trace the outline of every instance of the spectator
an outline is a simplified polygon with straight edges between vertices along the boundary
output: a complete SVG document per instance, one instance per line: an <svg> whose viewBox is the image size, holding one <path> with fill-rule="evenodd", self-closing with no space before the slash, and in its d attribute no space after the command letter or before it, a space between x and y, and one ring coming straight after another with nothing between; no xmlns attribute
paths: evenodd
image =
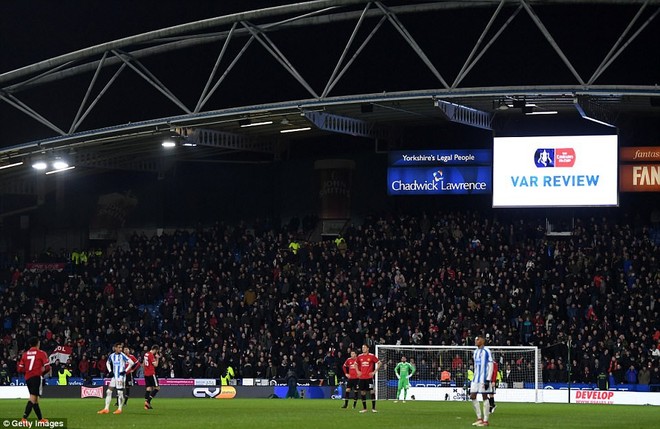
<svg viewBox="0 0 660 429"><path fill-rule="evenodd" d="M68 385L68 378L72 376L72 374L70 370L65 366L61 366L58 371L57 373L58 381L58 385Z"/></svg>
<svg viewBox="0 0 660 429"><path fill-rule="evenodd" d="M623 384L626 380L626 373L622 367L621 363L617 363L613 374L614 376L614 380L616 384Z"/></svg>
<svg viewBox="0 0 660 429"><path fill-rule="evenodd" d="M181 366L181 374L182 378L192 378L192 374L194 366L194 364L192 360L190 355L186 355L183 362Z"/></svg>
<svg viewBox="0 0 660 429"><path fill-rule="evenodd" d="M191 368L190 366L190 371L188 374L187 372L188 378L202 378L204 377L205 369L202 362L199 358L194 359L196 360L189 360L192 364ZM160 374L159 377L160 379Z"/></svg>
<svg viewBox="0 0 660 429"><path fill-rule="evenodd" d="M156 370L158 379L165 378L174 378L174 371L167 359L164 359L159 362L159 365ZM204 369L196 375L194 370L193 373L193 378L203 378L204 374Z"/></svg>
<svg viewBox="0 0 660 429"><path fill-rule="evenodd" d="M54 378L59 377L60 370L64 367L63 366L58 358L57 358L51 367L50 376Z"/></svg>
<svg viewBox="0 0 660 429"><path fill-rule="evenodd" d="M652 373L651 371L650 383L651 385L655 385L653 390L651 391L659 391L660 386L660 369L658 366L654 366Z"/></svg>
<svg viewBox="0 0 660 429"><path fill-rule="evenodd" d="M0 386L9 386L11 383L8 366L7 363L3 362L1 367L0 370Z"/></svg>
<svg viewBox="0 0 660 429"><path fill-rule="evenodd" d="M646 385L650 384L652 363L649 360L648 365L643 365L638 374L638 381L640 385Z"/></svg>
<svg viewBox="0 0 660 429"><path fill-rule="evenodd" d="M463 360L459 354L455 354L455 355L452 360L451 367L452 372L456 373L463 370L464 363Z"/></svg>
<svg viewBox="0 0 660 429"><path fill-rule="evenodd" d="M451 381L451 375L450 371L446 370L441 371L440 376L440 380L442 384L442 386L449 386Z"/></svg>
<svg viewBox="0 0 660 429"><path fill-rule="evenodd" d="M88 378L90 365L89 361L87 358L87 354L85 353L84 352L78 364L78 371L81 378L86 379Z"/></svg>
<svg viewBox="0 0 660 429"><path fill-rule="evenodd" d="M204 376L204 378L211 379L213 379L219 382L220 381L221 373L220 369L216 362L213 359L209 358L206 370Z"/></svg>
<svg viewBox="0 0 660 429"><path fill-rule="evenodd" d="M268 365L265 372L265 378L270 379L276 379L277 377L277 365L276 367L272 360L269 360Z"/></svg>
<svg viewBox="0 0 660 429"><path fill-rule="evenodd" d="M105 354L103 354L96 362L96 367L99 376L103 376L107 373L107 368L106 363L107 359Z"/></svg>
<svg viewBox="0 0 660 429"><path fill-rule="evenodd" d="M255 372L254 368L249 360L247 360L242 366L241 374L241 378L255 378Z"/></svg>
<svg viewBox="0 0 660 429"><path fill-rule="evenodd" d="M638 382L638 372L634 365L630 365L629 369L626 371L625 375L625 379L626 383L631 384L637 384Z"/></svg>

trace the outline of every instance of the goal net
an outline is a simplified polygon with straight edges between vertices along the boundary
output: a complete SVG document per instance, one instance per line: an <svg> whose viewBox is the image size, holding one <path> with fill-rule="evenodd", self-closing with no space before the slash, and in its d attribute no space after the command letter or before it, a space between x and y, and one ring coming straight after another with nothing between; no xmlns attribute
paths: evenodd
<svg viewBox="0 0 660 429"><path fill-rule="evenodd" d="M398 382L394 370L403 355L417 369L410 380L410 387L407 393L408 399L423 400L467 400L469 395L469 371L473 370L472 354L476 347L466 346L422 346L376 345L376 355L383 364L376 375L375 386L377 400L403 398L396 398ZM501 374L496 393L497 400L503 402L542 402L540 395L542 387L540 354L537 347L497 346L488 346Z"/></svg>

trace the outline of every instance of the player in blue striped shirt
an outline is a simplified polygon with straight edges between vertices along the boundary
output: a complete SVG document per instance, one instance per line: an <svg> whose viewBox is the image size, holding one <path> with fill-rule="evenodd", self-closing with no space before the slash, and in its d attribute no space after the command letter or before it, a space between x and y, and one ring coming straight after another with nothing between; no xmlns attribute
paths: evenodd
<svg viewBox="0 0 660 429"><path fill-rule="evenodd" d="M105 407L97 413L102 414L108 414L113 390L116 389L118 398L118 409L112 414L121 414L123 409L124 399L123 391L125 387L126 376L126 372L130 370L135 364L127 355L122 352L123 344L121 343L117 343L113 346L114 352L108 356L106 366L111 377L110 384L106 393L105 403Z"/></svg>
<svg viewBox="0 0 660 429"><path fill-rule="evenodd" d="M475 338L475 346L478 348L473 352L474 368L474 377L471 384L470 395L477 418L477 420L471 425L476 426L489 426L488 420L490 412L488 400L488 394L493 393L491 382L493 367L493 359L492 354L489 348L485 347L485 340L484 336L480 335ZM482 405L477 398L477 394L482 394L484 405L482 414Z"/></svg>

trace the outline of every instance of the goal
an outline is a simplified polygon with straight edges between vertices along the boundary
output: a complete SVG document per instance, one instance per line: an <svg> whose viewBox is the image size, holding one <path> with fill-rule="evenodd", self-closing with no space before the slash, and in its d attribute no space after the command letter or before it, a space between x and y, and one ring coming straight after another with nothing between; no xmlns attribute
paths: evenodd
<svg viewBox="0 0 660 429"><path fill-rule="evenodd" d="M393 369L403 356L416 367L416 372L411 378L408 399L425 400L467 400L469 395L468 370L473 369L472 354L476 347L468 346L430 346L376 345L376 355L382 363L380 369L376 375L375 388L377 400L397 399L397 379ZM503 375L497 389L497 400L503 402L542 402L542 397L540 353L537 347L509 346L488 346ZM443 371L445 376L443 381Z"/></svg>

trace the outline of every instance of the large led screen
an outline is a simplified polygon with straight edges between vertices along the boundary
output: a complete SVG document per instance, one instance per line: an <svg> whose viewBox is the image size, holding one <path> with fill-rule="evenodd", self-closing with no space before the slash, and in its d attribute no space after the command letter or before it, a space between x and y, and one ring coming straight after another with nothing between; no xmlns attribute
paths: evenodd
<svg viewBox="0 0 660 429"><path fill-rule="evenodd" d="M495 137L493 149L493 207L594 206L618 206L617 173L617 135L592 135L585 136Z"/></svg>

